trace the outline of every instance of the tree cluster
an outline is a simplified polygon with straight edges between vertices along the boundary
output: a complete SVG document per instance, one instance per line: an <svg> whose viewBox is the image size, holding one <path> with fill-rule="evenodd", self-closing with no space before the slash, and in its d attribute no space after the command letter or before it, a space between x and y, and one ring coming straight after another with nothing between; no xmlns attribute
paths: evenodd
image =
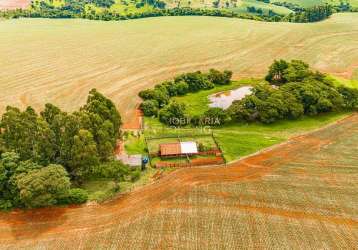
<svg viewBox="0 0 358 250"><path fill-rule="evenodd" d="M257 121L265 123L271 123L283 119L296 119L304 115L316 115L322 113L347 109L358 109L358 90L336 85L323 74L310 70L309 65L299 60L294 60L287 62L283 60L273 62L265 79L272 85L260 85L255 87L252 94L241 100L233 102L228 111L233 120L250 122L251 121Z"/></svg>
<svg viewBox="0 0 358 250"><path fill-rule="evenodd" d="M225 71L221 72L212 68L208 73L203 73L199 71L183 74L176 77L171 81L166 81L157 85L152 89L143 90L138 94L143 100L141 108L145 116L159 116L159 119L164 123L169 124L171 119L176 118L180 119L184 117L185 105L180 104L173 102L169 103L171 97L184 95L188 93L193 93L202 90L214 88L217 85L227 85L231 83L232 71Z"/></svg>
<svg viewBox="0 0 358 250"><path fill-rule="evenodd" d="M51 104L46 104L44 110L38 115L33 108L29 107L22 112L17 108L8 106L0 121L0 153L2 153L0 168L0 200L6 200L7 207L18 206L32 207L52 205L64 200L65 195L69 192L70 180L77 185L97 171L104 168L101 164L111 161L116 142L120 132L121 118L115 106L112 102L93 88L90 93L86 103L80 110L72 113L63 112L57 107ZM18 190L18 198L10 199L13 190ZM78 190L72 194L81 194Z"/></svg>
<svg viewBox="0 0 358 250"><path fill-rule="evenodd" d="M320 5L309 8L307 8L302 11L291 13L282 19L282 21L286 21L291 22L300 23L317 22L326 19L332 15L335 11L333 7L333 6L327 4L325 5Z"/></svg>

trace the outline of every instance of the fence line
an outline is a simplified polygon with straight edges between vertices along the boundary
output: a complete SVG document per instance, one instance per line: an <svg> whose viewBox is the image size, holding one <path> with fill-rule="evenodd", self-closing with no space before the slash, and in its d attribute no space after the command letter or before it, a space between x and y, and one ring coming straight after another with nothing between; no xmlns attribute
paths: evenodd
<svg viewBox="0 0 358 250"><path fill-rule="evenodd" d="M184 137L198 137L213 136L212 134L208 133L206 134L190 134L174 135L167 135L166 137L166 135L158 137L146 137L147 140L154 140L170 138L176 138L176 139Z"/></svg>
<svg viewBox="0 0 358 250"><path fill-rule="evenodd" d="M213 159L195 159L193 160L189 163L180 163L164 162L160 162L156 163L155 167L158 168L166 167L181 168L191 167L198 166L211 165L218 164L216 165L222 164L226 163L225 162L224 158L220 156Z"/></svg>

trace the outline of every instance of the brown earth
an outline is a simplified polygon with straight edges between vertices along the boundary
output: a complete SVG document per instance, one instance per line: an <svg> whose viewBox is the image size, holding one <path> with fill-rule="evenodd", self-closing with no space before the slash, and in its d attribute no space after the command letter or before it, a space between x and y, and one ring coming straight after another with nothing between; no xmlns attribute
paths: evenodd
<svg viewBox="0 0 358 250"><path fill-rule="evenodd" d="M24 9L28 7L30 5L31 1L32 0L1 0L0 3L0 10L5 9L20 9L18 8Z"/></svg>
<svg viewBox="0 0 358 250"><path fill-rule="evenodd" d="M358 58L358 13L337 14L322 22L306 24L257 22L248 20L210 17L170 17L150 18L117 22L106 22L72 19L68 20L28 19L0 21L0 114L8 104L23 108L30 105L39 111L48 101L68 111L73 111L83 104L91 88L96 88L114 101L128 126L136 125L134 111L139 100L137 93L145 88L151 87L164 80L173 78L177 74L184 72L217 68L221 70L228 69L233 70L235 79L251 77L262 77L274 59L300 59L306 61L315 69L335 75L350 78L357 66Z"/></svg>
<svg viewBox="0 0 358 250"><path fill-rule="evenodd" d="M244 245L252 249L271 247L297 249L337 248L354 249L358 234L358 197L356 193L358 164L356 154L358 147L358 115L354 115L335 124L309 134L293 138L285 143L225 166L181 169L164 176L155 183L136 190L103 204L63 208L49 208L7 213L0 213L0 245L2 249L32 249L36 248L57 249L190 249L224 248L237 249ZM323 175L332 177L335 181L334 188L323 179Z"/></svg>

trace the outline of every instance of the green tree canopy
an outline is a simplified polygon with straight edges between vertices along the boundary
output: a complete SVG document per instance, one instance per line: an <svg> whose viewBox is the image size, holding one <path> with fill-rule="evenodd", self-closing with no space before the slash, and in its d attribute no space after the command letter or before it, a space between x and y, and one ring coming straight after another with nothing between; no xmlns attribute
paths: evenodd
<svg viewBox="0 0 358 250"><path fill-rule="evenodd" d="M92 134L87 130L81 129L78 133L74 138L74 143L72 147L71 154L70 173L76 180L81 181L85 176L91 172L93 167L99 164L99 160L97 152L97 147Z"/></svg>
<svg viewBox="0 0 358 250"><path fill-rule="evenodd" d="M39 169L31 170L25 174L19 174L16 178L16 182L19 192L21 200L25 206L31 208L38 207L49 206L57 204L62 197L67 196L71 186L70 180L66 171L62 166L58 165L51 165Z"/></svg>

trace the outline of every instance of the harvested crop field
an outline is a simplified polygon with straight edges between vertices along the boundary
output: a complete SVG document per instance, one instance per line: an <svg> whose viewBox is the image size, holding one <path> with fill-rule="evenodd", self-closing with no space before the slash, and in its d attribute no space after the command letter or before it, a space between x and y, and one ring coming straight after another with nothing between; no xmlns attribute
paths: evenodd
<svg viewBox="0 0 358 250"><path fill-rule="evenodd" d="M310 134L293 138L286 143L224 167L208 167L176 170L158 181L105 204L79 207L46 209L0 214L0 241L2 249L206 249L355 249L358 238L358 157L358 114L335 124Z"/></svg>
<svg viewBox="0 0 358 250"><path fill-rule="evenodd" d="M94 87L114 100L126 120L132 116L138 100L136 94L144 88L150 87L159 81L173 77L177 73L196 70L204 70L214 67L220 69L232 69L235 73L235 78L244 77L263 76L274 59L279 58L296 58L305 60L318 70L349 78L353 75L354 69L358 67L358 13L338 14L323 22L311 24L271 23L215 17L164 17L116 22L106 22L75 19L63 20L31 19L0 21L0 89L0 113L9 105L15 105L23 108L29 104L40 110L46 102L52 102L68 111L73 110L84 103L89 90Z"/></svg>
<svg viewBox="0 0 358 250"><path fill-rule="evenodd" d="M0 10L15 9L21 8L24 9L26 8L30 5L31 1L32 0L0 0Z"/></svg>

